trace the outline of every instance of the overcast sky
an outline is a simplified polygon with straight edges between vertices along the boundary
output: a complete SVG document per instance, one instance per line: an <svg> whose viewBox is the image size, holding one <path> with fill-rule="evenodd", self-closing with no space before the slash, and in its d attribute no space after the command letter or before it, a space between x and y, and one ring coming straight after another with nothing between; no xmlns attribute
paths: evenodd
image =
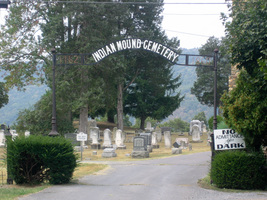
<svg viewBox="0 0 267 200"><path fill-rule="evenodd" d="M225 35L224 31L224 27L220 18L220 12L228 13L228 9L226 4L192 4L195 3L225 3L225 0L164 0L165 4L164 7L163 18L163 22L162 26L165 31L169 37L177 37L180 41L180 46L183 48L198 48L205 44L207 40L210 36L214 36L220 38ZM3 24L3 17L7 14L6 9L0 9L0 23ZM178 4L180 3L193 3L191 4Z"/></svg>
<svg viewBox="0 0 267 200"><path fill-rule="evenodd" d="M180 46L183 48L198 48L205 44L207 40L210 36L214 36L220 38L225 35L224 30L225 30L220 19L220 12L229 13L228 9L226 4L169 4L165 4L164 7L163 17L163 22L162 26L165 31L169 37L178 37L180 40ZM225 3L225 0L164 0L165 3Z"/></svg>

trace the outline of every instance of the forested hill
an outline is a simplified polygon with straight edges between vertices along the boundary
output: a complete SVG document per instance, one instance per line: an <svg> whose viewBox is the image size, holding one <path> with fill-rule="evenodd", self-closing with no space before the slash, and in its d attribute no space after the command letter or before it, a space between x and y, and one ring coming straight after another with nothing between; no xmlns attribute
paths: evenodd
<svg viewBox="0 0 267 200"><path fill-rule="evenodd" d="M168 119L179 118L186 121L191 121L194 116L200 112L204 111L208 119L212 114L213 108L201 105L197 100L195 96L190 94L190 90L193 84L196 79L195 67L182 66L178 66L174 66L175 76L181 74L182 80L182 84L180 88L182 94L185 95L185 99L181 104L180 108L175 111ZM18 115L19 111L20 111L26 108L29 108L34 105L35 101L36 103L44 93L47 88L46 86L28 86L25 92L20 92L14 89L9 92L9 102L7 105L0 109L0 124L3 123L10 125L14 123ZM183 54L198 54L198 49L183 49Z"/></svg>

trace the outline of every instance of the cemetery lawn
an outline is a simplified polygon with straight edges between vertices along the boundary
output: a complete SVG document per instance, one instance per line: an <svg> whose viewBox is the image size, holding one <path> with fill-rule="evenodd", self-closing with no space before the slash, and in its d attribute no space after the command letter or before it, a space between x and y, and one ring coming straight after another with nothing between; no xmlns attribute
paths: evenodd
<svg viewBox="0 0 267 200"><path fill-rule="evenodd" d="M118 149L115 151L117 155L117 157L107 158L102 158L103 149L91 149L89 144L88 149L84 149L84 150L82 154L82 160L85 161L132 161L131 155L133 148L133 143L131 142L127 142L127 137L133 137L131 136L133 135L130 135L126 136L126 143L123 143L126 145L126 149ZM176 138L188 138L189 142L192 144L192 151L189 151L189 149L183 149L182 151L182 155L192 154L195 153L209 151L211 150L210 146L207 142L207 135L205 132L202 137L201 135L201 140L204 142L198 143L191 143L192 139L192 137L187 135L189 134L185 132L184 136L181 136L177 133L172 133L172 144L174 143ZM164 139L163 137L163 141L159 143L160 147L159 149L153 149L153 151L149 153L149 158L144 158L147 159L156 159L160 158L173 156L177 156L181 155L181 154L177 155L173 155L171 149L166 149L164 143ZM77 152L79 159L80 161L81 159L81 153ZM93 153L97 152L97 155L93 155ZM133 160L137 160L139 159L135 159Z"/></svg>
<svg viewBox="0 0 267 200"><path fill-rule="evenodd" d="M39 185L35 186L21 185L7 185L6 182L7 177L6 174L6 164L3 159L5 155L5 148L0 148L0 200L11 200L15 199L20 196L38 192L52 185L46 183ZM150 157L145 159L156 159L173 156L185 155L190 154L207 151L210 151L210 147L207 141L207 134L205 133L201 137L202 143L191 143L192 137L188 137L187 133L183 136L179 136L178 133L172 133L172 143L174 143L176 138L188 138L190 143L192 144L192 151L189 151L189 149L184 149L182 153L183 154L173 155L172 156L171 149L166 149L164 145L164 141L159 143L160 147L159 149L153 149L153 152L150 153ZM130 155L133 149L133 143L125 142L126 149L120 150L116 150L117 157L109 158L102 158L102 149L97 150L93 150L89 148L84 150L83 155L83 161L89 160L92 161L133 161ZM80 178L86 175L94 174L109 167L107 166L109 165L97 164L79 163L77 168L74 171L72 183L75 183ZM78 163L81 159L80 152L77 152L78 156ZM97 155L93 155L93 151L97 151ZM135 160L139 159L134 159Z"/></svg>

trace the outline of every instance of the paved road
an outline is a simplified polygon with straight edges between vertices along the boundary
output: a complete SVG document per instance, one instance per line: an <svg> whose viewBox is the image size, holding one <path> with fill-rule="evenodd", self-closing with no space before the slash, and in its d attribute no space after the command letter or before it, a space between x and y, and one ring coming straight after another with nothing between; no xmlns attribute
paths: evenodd
<svg viewBox="0 0 267 200"><path fill-rule="evenodd" d="M210 152L205 152L188 155L182 155L173 157L154 160L135 161L127 162L106 162L110 165L109 169L97 175L92 175L84 177L76 184L60 185L48 188L36 194L34 194L18 199L21 200L80 200L86 199L95 200L181 200L211 200L215 199L222 200L267 200L267 192L232 193L228 192L221 192L200 188L197 184L198 179L205 177L209 170L210 164Z"/></svg>

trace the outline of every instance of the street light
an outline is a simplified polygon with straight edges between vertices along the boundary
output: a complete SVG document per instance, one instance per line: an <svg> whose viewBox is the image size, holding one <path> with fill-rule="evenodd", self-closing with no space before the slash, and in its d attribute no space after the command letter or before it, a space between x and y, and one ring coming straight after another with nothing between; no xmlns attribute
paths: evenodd
<svg viewBox="0 0 267 200"><path fill-rule="evenodd" d="M53 55L53 59L52 74L53 72L52 77L52 105L53 103L52 108L52 131L47 135L52 136L58 136L59 134L56 129L57 129L56 122L56 93L55 78L55 74L56 58L56 50L53 48L51 51Z"/></svg>

